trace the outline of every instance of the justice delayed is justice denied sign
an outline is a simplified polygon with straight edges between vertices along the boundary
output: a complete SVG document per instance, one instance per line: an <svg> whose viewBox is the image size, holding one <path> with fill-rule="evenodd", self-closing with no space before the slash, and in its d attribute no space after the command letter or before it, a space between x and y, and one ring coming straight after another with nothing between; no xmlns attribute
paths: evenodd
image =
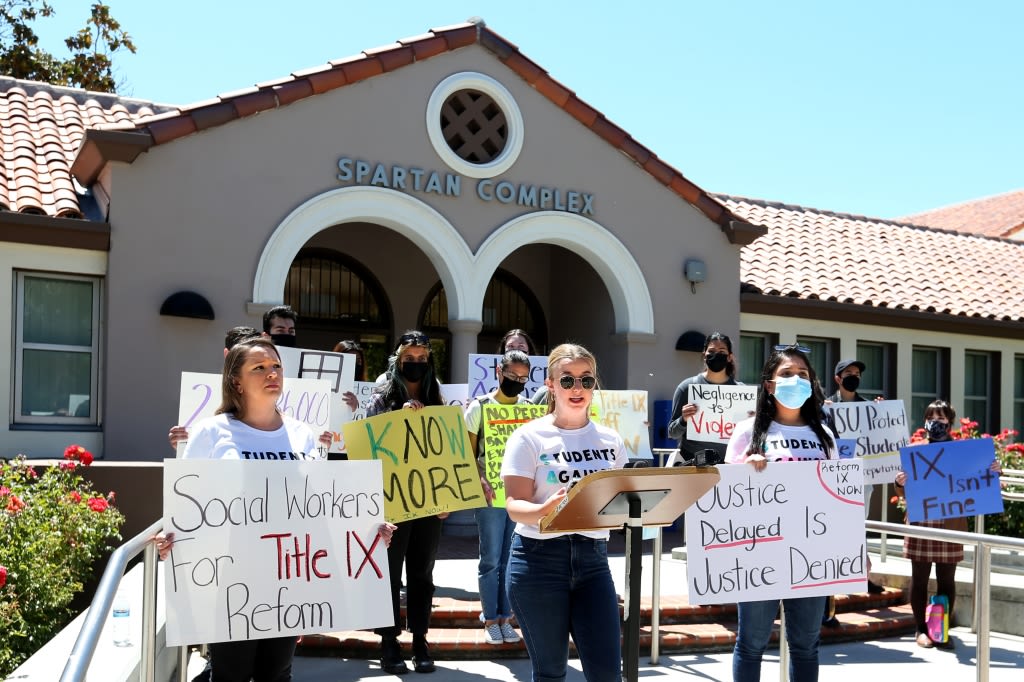
<svg viewBox="0 0 1024 682"><path fill-rule="evenodd" d="M377 533L383 519L382 478L380 462L181 460L165 459L163 488L165 532L175 532L175 542L164 565L167 612L166 637L168 646L236 641L387 626L393 624L386 546Z"/></svg>
<svg viewBox="0 0 1024 682"><path fill-rule="evenodd" d="M864 527L863 484L860 459L769 463L761 473L748 464L718 465L722 480L685 512L689 603L697 605L818 596L866 590L867 564Z"/></svg>

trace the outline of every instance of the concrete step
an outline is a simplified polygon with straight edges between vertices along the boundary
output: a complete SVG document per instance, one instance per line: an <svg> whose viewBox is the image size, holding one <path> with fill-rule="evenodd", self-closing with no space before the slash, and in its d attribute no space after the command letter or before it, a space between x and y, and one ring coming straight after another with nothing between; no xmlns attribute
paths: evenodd
<svg viewBox="0 0 1024 682"><path fill-rule="evenodd" d="M682 596L663 596L660 605L660 650L667 653L728 651L735 641L736 623L736 605L692 606ZM527 657L524 643L494 645L485 641L483 628L478 618L480 606L476 601L441 597L435 599L429 639L436 660L465 660ZM904 590L888 589L879 595L864 594L840 595L836 601L838 627L822 629L822 641L827 642L862 640L905 634L915 630ZM358 630L303 637L299 646L303 655L318 655L368 659L379 658L380 637L370 631ZM652 603L648 597L641 600L641 654L650 652ZM411 635L404 633L400 639L407 651L411 646Z"/></svg>

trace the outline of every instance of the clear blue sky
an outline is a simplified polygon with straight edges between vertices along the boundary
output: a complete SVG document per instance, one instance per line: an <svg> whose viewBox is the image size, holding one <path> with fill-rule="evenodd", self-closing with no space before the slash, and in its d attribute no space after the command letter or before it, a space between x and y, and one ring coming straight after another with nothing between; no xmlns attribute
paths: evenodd
<svg viewBox="0 0 1024 682"><path fill-rule="evenodd" d="M112 13L135 40L139 54L115 57L123 94L171 104L191 103L477 16L584 99L704 189L871 216L893 217L1024 188L1024 2L1005 0L712 1L638 2L524 0L496 3L454 1L184 0L168 3L145 0L108 0ZM46 48L64 56L62 39L84 23L91 0L50 0L58 15L38 25Z"/></svg>

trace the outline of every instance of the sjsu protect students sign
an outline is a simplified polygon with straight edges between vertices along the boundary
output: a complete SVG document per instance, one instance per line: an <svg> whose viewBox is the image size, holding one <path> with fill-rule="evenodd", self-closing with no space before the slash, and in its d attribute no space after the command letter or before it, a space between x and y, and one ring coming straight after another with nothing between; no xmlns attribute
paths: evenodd
<svg viewBox="0 0 1024 682"><path fill-rule="evenodd" d="M467 430L461 408L454 406L397 410L343 425L349 460L379 460L383 463L385 517L392 523L486 505L474 454L469 445Z"/></svg>
<svg viewBox="0 0 1024 682"><path fill-rule="evenodd" d="M175 533L175 542L164 566L167 603L167 644L172 647L197 642L236 641L393 625L386 546L376 535L384 515L379 462L184 460L171 458L165 461L163 490L165 531Z"/></svg>
<svg viewBox="0 0 1024 682"><path fill-rule="evenodd" d="M859 459L769 463L763 472L757 472L748 464L718 465L722 480L685 512L689 603L697 605L836 594L866 589L866 553L864 535L863 484Z"/></svg>
<svg viewBox="0 0 1024 682"><path fill-rule="evenodd" d="M898 449L909 442L909 434L903 400L887 400L874 402L863 401L833 403L824 407L832 414L838 437L856 440L856 455L862 459L865 484L876 484L893 482L900 469Z"/></svg>

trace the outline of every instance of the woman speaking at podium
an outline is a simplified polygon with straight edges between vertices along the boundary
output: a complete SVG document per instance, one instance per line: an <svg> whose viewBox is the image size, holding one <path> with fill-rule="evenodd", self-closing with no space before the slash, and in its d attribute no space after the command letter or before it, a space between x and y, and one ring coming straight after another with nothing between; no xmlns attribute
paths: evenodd
<svg viewBox="0 0 1024 682"><path fill-rule="evenodd" d="M520 625L531 661L533 682L565 680L571 632L587 682L619 682L622 677L619 614L616 592L607 561L607 531L541 534L538 523L564 499L570 486L592 472L623 467L628 457L621 437L614 431L590 421L590 407L597 382L596 359L587 349L575 344L561 344L550 353L545 383L550 393L549 414L519 427L508 439L501 472L506 492L506 510L516 525L508 564L509 600Z"/></svg>

